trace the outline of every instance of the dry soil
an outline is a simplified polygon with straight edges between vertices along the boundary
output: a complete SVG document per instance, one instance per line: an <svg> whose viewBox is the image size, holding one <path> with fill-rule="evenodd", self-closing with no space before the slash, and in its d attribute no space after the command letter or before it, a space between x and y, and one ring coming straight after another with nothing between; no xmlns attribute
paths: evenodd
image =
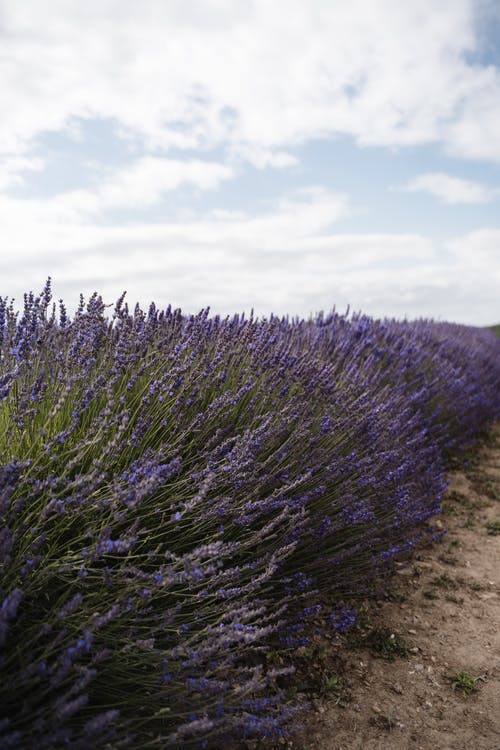
<svg viewBox="0 0 500 750"><path fill-rule="evenodd" d="M367 617L371 631L386 628L408 646L408 654L391 662L374 656L370 650L362 647L349 652L340 680L341 690L335 684L327 697L315 698L304 732L283 744L294 750L478 750L500 750L500 424L471 460L450 476L451 482L438 523L447 531L442 540L420 552L410 565L399 569L389 599L368 604ZM467 694L460 689L460 683L471 677L474 690ZM497 535L492 525L496 520L499 526Z"/></svg>

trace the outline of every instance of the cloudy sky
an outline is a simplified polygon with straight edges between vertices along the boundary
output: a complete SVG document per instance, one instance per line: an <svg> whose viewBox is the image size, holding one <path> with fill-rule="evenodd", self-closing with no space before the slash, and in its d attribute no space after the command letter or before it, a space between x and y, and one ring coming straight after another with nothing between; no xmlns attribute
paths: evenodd
<svg viewBox="0 0 500 750"><path fill-rule="evenodd" d="M26 289L40 290L47 275L53 276L55 294L71 305L96 290L111 304L125 289L129 303L181 306L187 313L208 305L218 314L253 309L259 314L286 313L306 316L321 309L350 307L377 316L431 317L481 325L500 322L500 0L120 0L0 0L0 295L19 298Z"/></svg>

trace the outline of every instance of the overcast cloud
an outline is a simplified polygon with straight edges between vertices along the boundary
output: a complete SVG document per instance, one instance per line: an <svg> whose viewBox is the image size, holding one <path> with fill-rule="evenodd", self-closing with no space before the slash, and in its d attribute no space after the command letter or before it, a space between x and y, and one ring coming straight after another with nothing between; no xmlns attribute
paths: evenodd
<svg viewBox="0 0 500 750"><path fill-rule="evenodd" d="M209 304L215 313L248 310L306 315L319 309L350 306L375 315L436 317L476 324L500 322L500 16L496 0L349 0L240 0L86 0L5 0L0 3L0 78L2 87L0 129L0 294L18 297L29 288L40 289L47 274L54 278L55 292L69 303L96 290L110 303L126 288L130 302L173 304L191 312Z"/></svg>

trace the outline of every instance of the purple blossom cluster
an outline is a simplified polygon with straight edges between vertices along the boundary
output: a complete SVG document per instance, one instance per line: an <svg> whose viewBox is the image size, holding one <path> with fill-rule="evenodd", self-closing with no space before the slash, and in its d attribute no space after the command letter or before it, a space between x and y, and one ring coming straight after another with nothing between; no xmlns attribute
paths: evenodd
<svg viewBox="0 0 500 750"><path fill-rule="evenodd" d="M62 301L52 305L50 279L40 295L26 294L20 314L7 298L0 300L0 747L16 750L104 747L217 748L242 738L281 737L299 710L286 699L282 677L292 674L295 650L307 643L306 623L329 601L328 625L345 633L356 620L354 601L370 594L416 546L437 536L430 519L439 513L448 467L500 413L500 341L485 330L429 321L401 322L333 312L307 320L237 316L183 315L180 310L129 309L122 295L108 319L102 299L96 293L70 317ZM286 656L280 669L271 669L265 654L279 647Z"/></svg>

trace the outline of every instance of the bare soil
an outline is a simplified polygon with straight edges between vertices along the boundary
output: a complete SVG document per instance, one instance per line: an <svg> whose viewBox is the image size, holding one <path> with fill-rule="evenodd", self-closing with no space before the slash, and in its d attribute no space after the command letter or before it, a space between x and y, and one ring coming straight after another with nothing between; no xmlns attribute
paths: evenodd
<svg viewBox="0 0 500 750"><path fill-rule="evenodd" d="M316 696L304 731L281 745L296 750L454 750L500 750L500 425L496 426L487 440L464 467L450 475L451 481L438 523L447 532L441 541L420 552L411 563L398 571L389 599L367 603L366 611L367 627L354 650L348 651L338 675L332 673L325 696ZM379 656L391 656L391 639L406 654L389 661ZM468 694L459 688L464 682L474 689Z"/></svg>

